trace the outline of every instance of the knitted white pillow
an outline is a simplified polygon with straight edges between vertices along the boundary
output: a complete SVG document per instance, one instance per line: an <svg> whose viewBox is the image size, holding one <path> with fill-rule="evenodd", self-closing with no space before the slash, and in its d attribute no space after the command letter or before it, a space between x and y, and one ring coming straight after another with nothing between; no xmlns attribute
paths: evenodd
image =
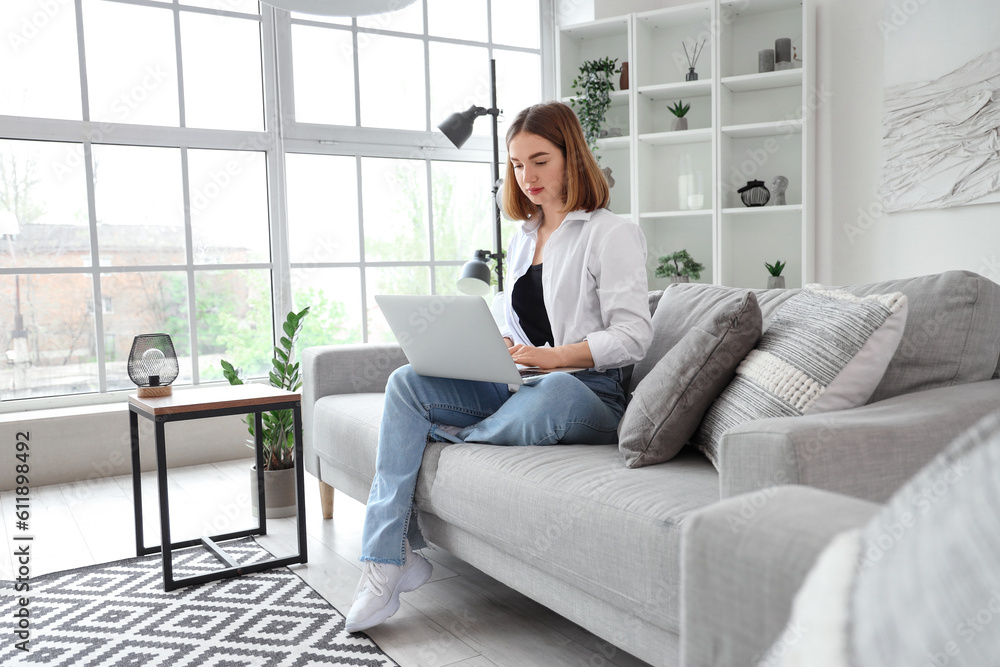
<svg viewBox="0 0 1000 667"><path fill-rule="evenodd" d="M778 309L754 350L750 352L737 369L736 376L708 410L692 440L718 468L718 447L723 434L734 426L757 419L790 416L846 409L864 404L878 385L901 340L906 318L906 297L899 293L859 297L844 291L809 284Z"/></svg>

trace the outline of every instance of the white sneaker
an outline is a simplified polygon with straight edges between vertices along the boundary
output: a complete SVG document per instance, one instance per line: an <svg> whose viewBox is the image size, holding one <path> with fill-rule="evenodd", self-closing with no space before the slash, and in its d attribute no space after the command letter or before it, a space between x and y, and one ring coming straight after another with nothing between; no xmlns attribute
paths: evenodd
<svg viewBox="0 0 1000 667"><path fill-rule="evenodd" d="M403 566L367 561L356 591L354 601L346 619L345 628L348 632L359 632L382 623L398 611L400 605L399 598L400 593L414 590L424 584L431 577L432 567L429 561L412 551L407 539L405 543L405 562Z"/></svg>

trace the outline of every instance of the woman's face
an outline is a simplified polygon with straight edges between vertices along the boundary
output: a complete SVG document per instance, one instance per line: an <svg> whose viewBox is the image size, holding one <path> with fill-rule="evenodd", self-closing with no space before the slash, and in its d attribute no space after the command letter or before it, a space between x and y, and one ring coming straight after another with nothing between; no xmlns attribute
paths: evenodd
<svg viewBox="0 0 1000 667"><path fill-rule="evenodd" d="M564 206L566 197L565 174L565 160L560 149L548 140L540 136L526 132L521 132L512 138L508 145L508 153L520 188L531 202L543 208L551 207L556 210L560 209Z"/></svg>

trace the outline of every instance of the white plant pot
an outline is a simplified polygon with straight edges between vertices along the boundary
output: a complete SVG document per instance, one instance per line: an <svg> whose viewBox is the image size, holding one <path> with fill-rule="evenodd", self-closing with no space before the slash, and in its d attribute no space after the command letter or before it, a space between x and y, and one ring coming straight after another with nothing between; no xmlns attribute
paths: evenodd
<svg viewBox="0 0 1000 667"><path fill-rule="evenodd" d="M283 470L271 471L264 470L266 514L267 520L292 516L296 516L296 484L295 467ZM252 514L254 518L258 517L258 491L256 466L250 466Z"/></svg>

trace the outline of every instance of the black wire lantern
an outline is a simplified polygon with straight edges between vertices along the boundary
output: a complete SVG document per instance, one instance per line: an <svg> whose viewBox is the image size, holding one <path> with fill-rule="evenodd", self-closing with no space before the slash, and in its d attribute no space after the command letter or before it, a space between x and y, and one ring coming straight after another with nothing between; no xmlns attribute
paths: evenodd
<svg viewBox="0 0 1000 667"><path fill-rule="evenodd" d="M770 192L761 180L753 180L748 182L746 186L738 190L742 201L747 207L755 207L764 206L770 200Z"/></svg>
<svg viewBox="0 0 1000 667"><path fill-rule="evenodd" d="M147 398L170 395L172 391L170 384L179 376L179 365L170 335L163 333L137 335L134 339L128 361L128 374L133 383L137 385L139 398Z"/></svg>

